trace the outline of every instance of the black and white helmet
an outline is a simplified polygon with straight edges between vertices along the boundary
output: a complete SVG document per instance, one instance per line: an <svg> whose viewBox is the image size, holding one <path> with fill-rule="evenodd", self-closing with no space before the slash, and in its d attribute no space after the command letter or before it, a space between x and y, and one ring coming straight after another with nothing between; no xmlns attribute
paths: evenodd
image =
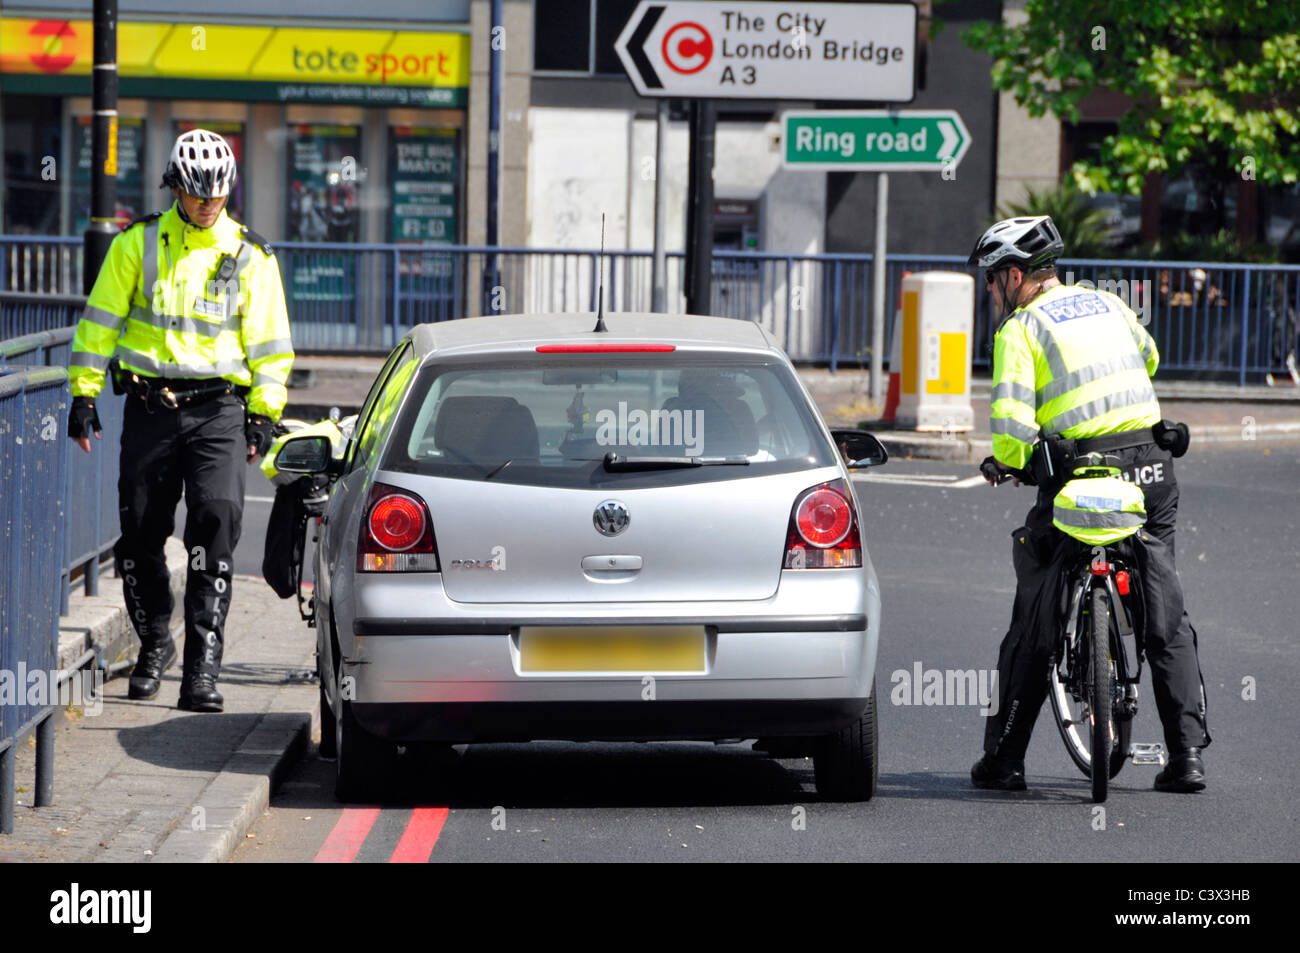
<svg viewBox="0 0 1300 953"><path fill-rule="evenodd" d="M1049 216L1007 218L995 224L982 235L968 259L968 264L990 269L1014 265L1026 271L1052 263L1064 252L1064 243L1057 229Z"/></svg>
<svg viewBox="0 0 1300 953"><path fill-rule="evenodd" d="M163 179L163 186L177 188L198 198L217 198L229 195L236 178L236 165L233 151L222 136L204 129L194 129L181 134L174 143Z"/></svg>

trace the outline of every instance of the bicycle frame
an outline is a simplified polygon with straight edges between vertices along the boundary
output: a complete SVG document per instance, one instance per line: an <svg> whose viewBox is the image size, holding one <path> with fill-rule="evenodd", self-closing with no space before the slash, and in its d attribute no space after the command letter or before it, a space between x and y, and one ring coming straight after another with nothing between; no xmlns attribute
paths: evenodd
<svg viewBox="0 0 1300 953"><path fill-rule="evenodd" d="M1119 678L1124 687L1125 712L1129 718L1136 714L1137 698L1136 687L1140 681L1141 664L1144 657L1137 634L1132 603L1140 590L1137 573L1127 562L1111 561L1105 547L1093 547L1090 561L1078 565L1072 572L1071 594L1064 631L1053 659L1064 679L1069 674L1072 678L1083 674L1074 667L1070 670L1059 667L1087 636L1080 623L1086 616L1082 611L1085 598L1093 586L1102 585L1106 588L1111 608L1112 646L1124 649L1115 660L1123 673ZM1128 575L1127 592L1122 594L1117 576L1124 572Z"/></svg>
<svg viewBox="0 0 1300 953"><path fill-rule="evenodd" d="M1107 776L1114 777L1128 757L1132 721L1138 709L1138 691L1143 653L1133 604L1140 592L1138 576L1125 557L1098 546L1089 551L1080 545L1080 557L1068 574L1070 593L1065 623L1051 661L1050 679L1053 683L1049 690L1057 722L1071 758L1086 776L1092 775L1090 730L1092 713L1088 698L1092 680L1089 607L1093 590L1103 588L1109 616L1107 653L1113 665L1115 678L1111 701L1113 750Z"/></svg>

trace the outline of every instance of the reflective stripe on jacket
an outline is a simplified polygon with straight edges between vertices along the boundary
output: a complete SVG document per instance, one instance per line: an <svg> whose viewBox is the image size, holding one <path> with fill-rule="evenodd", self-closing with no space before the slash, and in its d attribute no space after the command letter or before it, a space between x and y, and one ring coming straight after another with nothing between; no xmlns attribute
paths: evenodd
<svg viewBox="0 0 1300 953"><path fill-rule="evenodd" d="M223 378L249 388L248 413L279 419L287 399L286 383L294 358L281 279L275 258L249 239L240 238L240 226L223 211L210 229L200 229L183 221L175 204L159 218L134 224L115 237L97 277L75 335L69 371L73 396L97 396L104 384L105 372L115 351L124 368L148 376L166 378ZM234 270L224 281L217 268L224 253L233 259Z"/></svg>
<svg viewBox="0 0 1300 953"><path fill-rule="evenodd" d="M1009 316L995 334L991 426L994 457L1004 465L1020 469L1026 465L1039 434L1059 434L1071 438L1093 437L1152 426L1161 419L1159 404L1150 382L1160 359L1154 340L1138 322L1136 315L1117 295L1075 286L1060 285L1045 292Z"/></svg>
<svg viewBox="0 0 1300 953"><path fill-rule="evenodd" d="M1091 545L1108 545L1132 535L1142 526L1146 518L1144 493L1140 488L1117 477L1075 479L1065 484L1054 500L1053 523L1060 531Z"/></svg>

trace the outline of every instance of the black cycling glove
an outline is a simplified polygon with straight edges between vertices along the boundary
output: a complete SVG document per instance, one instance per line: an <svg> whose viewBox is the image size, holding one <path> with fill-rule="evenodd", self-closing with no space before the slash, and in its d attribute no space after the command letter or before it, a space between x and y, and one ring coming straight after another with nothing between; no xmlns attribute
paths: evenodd
<svg viewBox="0 0 1300 953"><path fill-rule="evenodd" d="M248 446L253 447L256 455L264 456L275 440L275 424L268 418L251 414L246 420L245 431Z"/></svg>
<svg viewBox="0 0 1300 953"><path fill-rule="evenodd" d="M90 437L92 429L97 435L103 431L93 399L88 397L80 396L73 398L69 413L68 428L68 437L78 439Z"/></svg>
<svg viewBox="0 0 1300 953"><path fill-rule="evenodd" d="M1024 469L1008 468L996 461L995 456L988 456L981 462L980 467L981 474L996 485L1014 477L1024 484L1033 486L1037 484L1029 468Z"/></svg>

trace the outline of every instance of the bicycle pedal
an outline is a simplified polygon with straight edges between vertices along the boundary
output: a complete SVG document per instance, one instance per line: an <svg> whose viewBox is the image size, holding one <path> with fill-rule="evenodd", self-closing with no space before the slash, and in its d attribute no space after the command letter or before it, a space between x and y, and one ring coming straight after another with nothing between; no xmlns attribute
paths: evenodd
<svg viewBox="0 0 1300 953"><path fill-rule="evenodd" d="M1138 765L1152 764L1160 766L1166 765L1168 759L1164 745L1160 743L1133 743L1130 747L1129 755L1133 764Z"/></svg>

